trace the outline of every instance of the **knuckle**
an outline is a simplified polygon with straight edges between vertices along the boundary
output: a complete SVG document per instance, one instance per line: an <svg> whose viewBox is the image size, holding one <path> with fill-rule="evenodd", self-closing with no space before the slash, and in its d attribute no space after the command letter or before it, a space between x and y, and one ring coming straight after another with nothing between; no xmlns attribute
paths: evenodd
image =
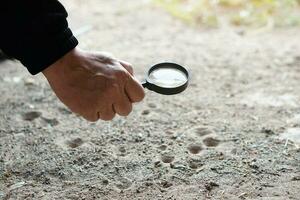
<svg viewBox="0 0 300 200"><path fill-rule="evenodd" d="M105 76L105 81L107 85L110 85L116 82L115 79L115 75L112 73L108 74L110 75Z"/></svg>
<svg viewBox="0 0 300 200"><path fill-rule="evenodd" d="M126 71L124 70L119 69L121 70L116 70L115 73L114 72L116 78L119 79L127 79L128 75Z"/></svg>
<svg viewBox="0 0 300 200"><path fill-rule="evenodd" d="M108 52L96 52L94 55L97 59L98 60L105 63L113 63L115 60L115 56L112 54Z"/></svg>
<svg viewBox="0 0 300 200"><path fill-rule="evenodd" d="M115 98L116 94L118 93L120 89L118 88L120 88L119 84L115 83L112 83L109 88L109 90L108 88L110 96Z"/></svg>
<svg viewBox="0 0 300 200"><path fill-rule="evenodd" d="M108 78L106 81L106 85L105 90L107 93L112 95L116 93L118 90L119 92L119 86L118 82L114 79L112 78Z"/></svg>
<svg viewBox="0 0 300 200"><path fill-rule="evenodd" d="M115 56L110 52L101 52L102 55L112 60L116 59L115 58Z"/></svg>

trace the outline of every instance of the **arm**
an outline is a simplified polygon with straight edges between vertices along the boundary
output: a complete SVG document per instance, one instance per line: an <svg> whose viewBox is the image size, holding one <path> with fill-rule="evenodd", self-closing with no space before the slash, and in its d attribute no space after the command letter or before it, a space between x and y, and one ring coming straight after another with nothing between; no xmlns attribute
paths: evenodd
<svg viewBox="0 0 300 200"><path fill-rule="evenodd" d="M99 119L110 120L117 114L124 116L128 115L132 109L132 103L140 101L144 98L144 91L142 87L134 77L132 68L130 64L119 60L103 53L89 52L82 51L76 47L78 43L68 26L66 18L67 13L62 5L56 0L8 0L1 4L0 15L3 22L2 26L5 27L0 32L0 47L6 54L19 60L28 69L31 74L36 74L42 71L53 90L61 101L74 112L79 114L88 120L95 121Z"/></svg>
<svg viewBox="0 0 300 200"><path fill-rule="evenodd" d="M0 43L0 47L6 54L19 60L28 69L31 74L37 74L62 57L71 50L76 47L78 43L68 26L66 18L67 17L67 13L63 6L56 0L6 0L1 3L1 9L0 16L1 20Z"/></svg>

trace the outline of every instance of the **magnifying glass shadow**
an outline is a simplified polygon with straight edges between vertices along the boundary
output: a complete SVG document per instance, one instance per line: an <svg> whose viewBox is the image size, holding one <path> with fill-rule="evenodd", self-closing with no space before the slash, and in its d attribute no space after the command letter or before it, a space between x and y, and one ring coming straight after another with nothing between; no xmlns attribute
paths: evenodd
<svg viewBox="0 0 300 200"><path fill-rule="evenodd" d="M173 95L178 94L182 92L188 87L189 81L189 73L187 69L182 66L175 63L167 62L163 62L165 63L160 63L153 66L149 69L146 79L144 82L142 82L143 87L160 94L167 95Z"/></svg>

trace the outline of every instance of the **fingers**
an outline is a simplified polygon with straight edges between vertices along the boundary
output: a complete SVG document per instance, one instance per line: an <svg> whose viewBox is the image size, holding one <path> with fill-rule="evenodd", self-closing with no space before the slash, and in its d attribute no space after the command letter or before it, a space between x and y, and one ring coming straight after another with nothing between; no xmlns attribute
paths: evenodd
<svg viewBox="0 0 300 200"><path fill-rule="evenodd" d="M119 78L124 80L126 81L122 83L124 84L125 83L124 87L125 91L125 93L130 101L130 102L134 103L135 102L139 102L144 98L145 94L144 89L141 84L137 81L133 75L133 70L131 64L128 63L124 61L119 61L120 64L130 73L122 77L120 74ZM127 78L124 78L125 77Z"/></svg>
<svg viewBox="0 0 300 200"><path fill-rule="evenodd" d="M116 114L114 110L112 104L111 106L107 106L103 111L99 112L97 112L97 115L98 119L105 120L103 121L108 121L112 120L115 116Z"/></svg>
<svg viewBox="0 0 300 200"><path fill-rule="evenodd" d="M82 117L88 121L93 122L95 122L99 120L109 121L113 119L115 117L116 113L113 108L113 106L107 106L107 108L105 110L99 111L95 113L86 114L85 116L85 114L81 114Z"/></svg>
<svg viewBox="0 0 300 200"><path fill-rule="evenodd" d="M136 77L131 76L128 80L125 85L125 91L127 95L131 102L138 102L142 101L145 96L145 92L143 87L142 86L135 78Z"/></svg>
<svg viewBox="0 0 300 200"><path fill-rule="evenodd" d="M112 120L115 116L117 114L121 116L128 116L132 110L132 104L126 94L125 95L124 87L118 84L113 84L109 93L108 94L107 98L113 101L107 101L107 103L105 107L101 106L101 102L99 102L99 112L97 112L97 119L99 119L107 121Z"/></svg>
<svg viewBox="0 0 300 200"><path fill-rule="evenodd" d="M123 116L128 116L132 110L132 104L128 98L125 94L124 92L121 92L119 97L116 103L114 104L113 105L114 110L118 115Z"/></svg>
<svg viewBox="0 0 300 200"><path fill-rule="evenodd" d="M121 86L118 88L113 86L111 99L114 99L112 106L106 106L104 111L98 112L98 119L107 120L105 121L112 120L115 116L117 114L121 116L128 116L132 110L132 103L141 101L144 97L144 90L143 88L135 78L129 75L128 81L126 83L125 81L125 86Z"/></svg>
<svg viewBox="0 0 300 200"><path fill-rule="evenodd" d="M128 116L131 112L133 107L132 103L141 101L145 95L144 90L140 83L137 81L133 75L133 70L131 64L124 61L117 60L116 62L112 62L112 67L107 69L112 70L105 80L105 84L103 84L103 80L101 83L102 87L99 87L101 96L99 98L95 97L97 104L91 111L93 116L83 117L92 122L99 120L109 121L113 119L117 114L121 116ZM95 80L96 79L102 80L105 76L103 75L101 76L96 76ZM98 92L94 93L97 97ZM94 83L97 85L98 80ZM96 86L95 89L98 89Z"/></svg>
<svg viewBox="0 0 300 200"><path fill-rule="evenodd" d="M125 61L119 60L119 63L133 76L133 68L131 64Z"/></svg>

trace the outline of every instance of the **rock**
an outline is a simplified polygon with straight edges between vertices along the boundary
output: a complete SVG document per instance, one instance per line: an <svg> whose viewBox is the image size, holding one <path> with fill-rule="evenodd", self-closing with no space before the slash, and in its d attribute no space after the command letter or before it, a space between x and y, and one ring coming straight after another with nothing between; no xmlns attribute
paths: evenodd
<svg viewBox="0 0 300 200"><path fill-rule="evenodd" d="M81 138L76 138L71 140L70 140L66 142L68 146L72 148L76 148L82 145L84 142Z"/></svg>
<svg viewBox="0 0 300 200"><path fill-rule="evenodd" d="M31 86L35 85L35 80L32 78L28 78L24 80L25 87L26 86Z"/></svg>
<svg viewBox="0 0 300 200"><path fill-rule="evenodd" d="M42 117L43 121L52 126L56 126L60 123L59 122L56 118L51 119L43 117L43 119Z"/></svg>
<svg viewBox="0 0 300 200"><path fill-rule="evenodd" d="M25 185L25 182L21 181L23 182L19 182L14 184L9 187L10 190L14 190L19 188Z"/></svg>
<svg viewBox="0 0 300 200"><path fill-rule="evenodd" d="M267 135L273 135L276 133L272 130L267 128L263 128L261 131L261 132L266 134Z"/></svg>
<svg viewBox="0 0 300 200"><path fill-rule="evenodd" d="M203 166L197 162L191 161L188 163L190 168L192 169L196 169L200 167L201 166Z"/></svg>
<svg viewBox="0 0 300 200"><path fill-rule="evenodd" d="M150 114L150 110L144 110L142 113L142 115L146 115Z"/></svg>
<svg viewBox="0 0 300 200"><path fill-rule="evenodd" d="M132 184L132 181L130 179L126 178L120 178L118 182L115 184L117 188L121 190L125 190L130 188Z"/></svg>
<svg viewBox="0 0 300 200"><path fill-rule="evenodd" d="M126 148L124 146L120 146L122 147L119 147L119 151L122 153L126 153Z"/></svg>
<svg viewBox="0 0 300 200"><path fill-rule="evenodd" d="M173 184L172 183L165 180L164 180L162 181L161 181L160 185L164 188L168 188L172 186Z"/></svg>
<svg viewBox="0 0 300 200"><path fill-rule="evenodd" d="M158 167L162 166L161 161L156 161L155 163L154 161L154 166L157 167Z"/></svg>
<svg viewBox="0 0 300 200"><path fill-rule="evenodd" d="M209 182L205 184L205 189L209 191L213 190L215 187L219 187L219 184L218 184L214 182Z"/></svg>
<svg viewBox="0 0 300 200"><path fill-rule="evenodd" d="M179 170L186 171L187 169L187 167L183 164L179 162L173 162L175 163L170 163L170 168Z"/></svg>
<svg viewBox="0 0 300 200"><path fill-rule="evenodd" d="M147 105L151 108L156 108L157 107L156 104L152 103L150 103Z"/></svg>
<svg viewBox="0 0 300 200"><path fill-rule="evenodd" d="M106 179L102 180L102 182L104 185L108 185L109 183L110 182Z"/></svg>

